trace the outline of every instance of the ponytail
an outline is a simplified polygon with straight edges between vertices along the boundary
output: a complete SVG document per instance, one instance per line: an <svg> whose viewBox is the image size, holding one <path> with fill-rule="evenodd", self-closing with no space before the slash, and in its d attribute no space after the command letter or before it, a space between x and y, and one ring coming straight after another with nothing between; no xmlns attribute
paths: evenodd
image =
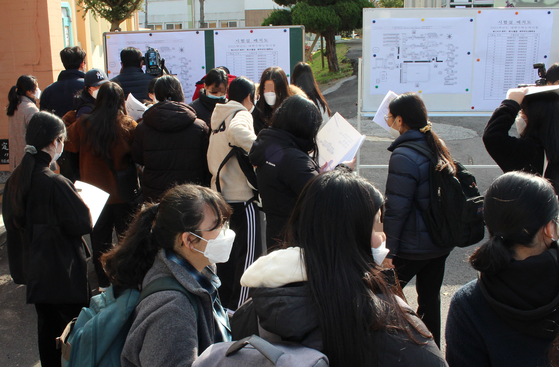
<svg viewBox="0 0 559 367"><path fill-rule="evenodd" d="M63 122L59 117L49 112L41 111L34 114L30 120L26 131L25 140L27 145L25 149L25 153L20 163L13 172L9 179L10 185L10 189L5 192L6 200L12 209L13 216L12 223L16 228L21 229L25 228L25 219L26 201L31 185L33 172L35 165L35 154L51 144L54 140L58 138L62 140L66 137L66 130Z"/></svg>
<svg viewBox="0 0 559 367"><path fill-rule="evenodd" d="M190 184L183 184L171 188L163 195L160 204L147 203L136 215L120 244L105 254L101 256L100 260L112 284L120 288L129 289L139 289L146 274L153 264L160 248L173 252L177 242L177 238L183 233L197 230L199 225L204 220L204 206L208 207L215 213L217 220L215 227L216 229L231 217L231 209L220 194L208 188Z"/></svg>
<svg viewBox="0 0 559 367"><path fill-rule="evenodd" d="M157 241L154 237L152 230L159 208L159 204L150 203L145 205L137 214L127 230L121 243L116 247L107 253L103 254L100 259L105 272L113 285L120 287L138 289L141 285L143 278L147 272L152 266L159 248Z"/></svg>
<svg viewBox="0 0 559 367"><path fill-rule="evenodd" d="M34 76L28 75L21 75L18 79L16 86L12 86L8 94L8 99L9 103L6 109L8 116L13 116L17 108L21 96L25 96L27 91L34 91L38 85L37 80Z"/></svg>
<svg viewBox="0 0 559 367"><path fill-rule="evenodd" d="M438 163L435 169L439 171L445 171L455 175L456 168L448 149L442 141L431 129L431 122L428 121L428 116L426 108L420 97L416 94L411 92L400 95L391 101L389 105L389 111L394 117L399 116L402 118L403 122L408 128L421 131L426 137L427 143L432 151L438 159Z"/></svg>
<svg viewBox="0 0 559 367"><path fill-rule="evenodd" d="M470 257L469 261L472 267L479 272L489 274L491 275L496 274L506 268L510 262L511 254L507 246L511 246L510 241L505 240L502 236L494 235L490 239L474 252L474 254Z"/></svg>

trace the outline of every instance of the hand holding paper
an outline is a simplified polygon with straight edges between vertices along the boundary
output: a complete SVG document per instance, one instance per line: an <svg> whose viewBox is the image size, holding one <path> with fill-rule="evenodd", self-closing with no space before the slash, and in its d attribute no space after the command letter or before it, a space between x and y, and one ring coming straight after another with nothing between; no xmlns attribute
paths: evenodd
<svg viewBox="0 0 559 367"><path fill-rule="evenodd" d="M346 161L350 161L355 157L358 150L365 140L365 135L360 134L353 126L338 113L336 113L322 128L317 135L317 142L319 153L319 164L321 167L326 166L324 171L328 171L334 168L339 164Z"/></svg>
<svg viewBox="0 0 559 367"><path fill-rule="evenodd" d="M132 94L130 92L126 100L126 106L127 114L131 117L136 121L137 121L143 117L143 113L147 110L147 107L135 98Z"/></svg>
<svg viewBox="0 0 559 367"><path fill-rule="evenodd" d="M389 127L384 119L384 116L389 114L389 106L390 102L398 96L397 94L390 90L385 96L374 117L373 120L376 124L384 128L385 130L390 131L390 127Z"/></svg>

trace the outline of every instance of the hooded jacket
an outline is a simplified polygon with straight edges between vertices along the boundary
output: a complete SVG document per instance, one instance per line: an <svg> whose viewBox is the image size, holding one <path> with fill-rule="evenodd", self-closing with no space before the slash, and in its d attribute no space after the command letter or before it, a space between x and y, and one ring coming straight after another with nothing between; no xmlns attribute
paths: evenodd
<svg viewBox="0 0 559 367"><path fill-rule="evenodd" d="M157 103L146 111L143 116L143 120L137 127L132 148L132 157L137 164L144 166L143 178L142 182L144 199L148 200L157 201L166 190L176 184L193 183L205 186L209 186L209 174L205 157L208 146L208 128L204 122L197 118L193 108L181 102L166 101Z"/></svg>
<svg viewBox="0 0 559 367"><path fill-rule="evenodd" d="M43 92L40 99L40 109L43 110L51 111L61 118L63 116L69 111L74 109L74 97L77 92L85 88L84 80L85 74L83 71L76 69L68 69L60 72L57 81L48 86Z"/></svg>
<svg viewBox="0 0 559 367"><path fill-rule="evenodd" d="M141 67L126 67L122 69L120 74L111 80L112 81L118 83L122 88L126 99L129 93L132 93L134 97L140 101L149 100L148 86L151 81L155 76L153 75L144 73Z"/></svg>
<svg viewBox="0 0 559 367"><path fill-rule="evenodd" d="M386 244L390 252L386 258L393 258L397 255L402 258L414 260L420 260L436 258L450 252L452 248L442 248L435 245L432 240L421 213L428 208L430 201L429 180L431 164L429 158L410 148L398 146L407 141L418 142L428 147L425 135L418 130L410 129L405 132L392 143L388 149L392 153L390 157L386 187L386 208L384 222L384 228L387 238Z"/></svg>
<svg viewBox="0 0 559 367"><path fill-rule="evenodd" d="M280 236L290 216L299 195L306 183L319 174L319 167L311 158L307 152L312 149L312 142L298 138L286 131L274 128L268 128L261 131L253 145L249 155L250 162L257 167L258 188L262 199L263 209L266 214L267 224L266 234L268 247L275 244L274 240Z"/></svg>
<svg viewBox="0 0 559 367"><path fill-rule="evenodd" d="M35 113L39 111L36 105L36 101L26 96L19 96L19 101L13 116L8 116L9 126L9 168L13 171L21 161L24 155L24 150L26 145L25 138L26 130L30 120Z"/></svg>
<svg viewBox="0 0 559 367"><path fill-rule="evenodd" d="M195 109L198 118L204 121L208 126L211 130L211 117L216 104L221 103L227 103L226 95L219 99L211 98L207 96L205 89L201 89L199 93L199 98L188 104Z"/></svg>
<svg viewBox="0 0 559 367"><path fill-rule="evenodd" d="M207 154L208 167L212 175L211 182L211 188L216 191L216 177L219 167L224 159L231 149L230 144L241 148L247 152L249 152L256 137L254 132L252 116L242 104L232 100L225 104L216 104L214 111L211 118L211 127L212 131ZM254 196L253 192L247 181L246 177L241 169L235 156L232 156L220 172L220 177L222 194L226 201L231 202L247 202ZM224 131L220 128L222 123L224 123Z"/></svg>
<svg viewBox="0 0 559 367"><path fill-rule="evenodd" d="M549 250L521 261L511 259L510 265L496 275L481 274L479 279L471 282L459 289L452 299L446 325L447 357L450 366L547 366L547 356L548 350L559 329L559 267L557 246Z"/></svg>
<svg viewBox="0 0 559 367"><path fill-rule="evenodd" d="M184 267L167 258L165 250L161 249L158 253L152 267L147 273L143 281L144 287L154 280L162 277L173 276L183 287L197 298L198 316L187 297L179 291L160 291L146 298L136 306L133 316L134 319L125 342L121 357L122 367L139 366L190 366L198 356L210 345L214 343L215 331L215 321L213 313L213 305L211 296ZM200 273L209 278L215 273L215 266L208 266Z"/></svg>
<svg viewBox="0 0 559 367"><path fill-rule="evenodd" d="M285 341L296 342L313 349L322 350L322 339L319 327L319 321L315 311L309 288L305 283L307 279L300 248L294 247L273 252L266 256L261 257L248 268L241 279L241 284L251 288L252 302L245 303L234 315L232 325L234 340L256 331L247 329L236 331L236 327L242 329L244 325L259 325L260 336L270 341ZM367 341L363 341L363 347L369 351L374 346L378 352L380 366L409 366L422 367L447 366L438 348L432 339L427 339L415 335L426 344L417 344L398 332L389 333L385 330L378 330L376 336L371 338L371 348L367 348ZM409 320L428 334L424 325L401 299L400 301L409 311ZM255 314L258 318L258 323L251 322ZM372 355L371 360L367 365L372 365Z"/></svg>

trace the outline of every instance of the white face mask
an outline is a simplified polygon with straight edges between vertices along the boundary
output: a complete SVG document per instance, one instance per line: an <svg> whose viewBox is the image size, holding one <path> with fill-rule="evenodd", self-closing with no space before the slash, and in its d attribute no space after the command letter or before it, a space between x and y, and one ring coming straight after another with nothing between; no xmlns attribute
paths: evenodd
<svg viewBox="0 0 559 367"><path fill-rule="evenodd" d="M56 140L55 143L55 154L53 160L53 161L57 161L60 157L64 149L64 144L63 142L61 143L62 147L60 151L60 153L58 153L58 140Z"/></svg>
<svg viewBox="0 0 559 367"><path fill-rule="evenodd" d="M249 113L253 114L251 113L254 111L255 107L254 103L249 111Z"/></svg>
<svg viewBox="0 0 559 367"><path fill-rule="evenodd" d="M99 89L95 89L97 90L94 90L91 94L94 99L97 99L97 97Z"/></svg>
<svg viewBox="0 0 559 367"><path fill-rule="evenodd" d="M392 136L395 140L397 138L401 135L399 131L399 130L394 129L393 127L395 123L395 117L392 126L390 126L390 132Z"/></svg>
<svg viewBox="0 0 559 367"><path fill-rule="evenodd" d="M390 250L386 248L386 241L383 241L379 247L377 248L371 248L373 257L376 264L380 266L386 257Z"/></svg>
<svg viewBox="0 0 559 367"><path fill-rule="evenodd" d="M515 124L518 131L519 135L522 135L525 130L527 126L527 124L523 117L522 117L520 113L518 113L515 119Z"/></svg>
<svg viewBox="0 0 559 367"><path fill-rule="evenodd" d="M230 229L223 229L218 236L214 239L207 240L191 232L190 233L199 238L207 242L206 248L204 252L194 248L194 250L198 252L203 254L212 264L219 263L226 263L229 259L235 237L235 232Z"/></svg>
<svg viewBox="0 0 559 367"><path fill-rule="evenodd" d="M276 96L275 92L266 92L265 94L264 92L264 97L267 104L271 106L274 106L276 101Z"/></svg>
<svg viewBox="0 0 559 367"><path fill-rule="evenodd" d="M35 100L39 100L41 95L41 91L38 87L35 91L35 92L34 96Z"/></svg>

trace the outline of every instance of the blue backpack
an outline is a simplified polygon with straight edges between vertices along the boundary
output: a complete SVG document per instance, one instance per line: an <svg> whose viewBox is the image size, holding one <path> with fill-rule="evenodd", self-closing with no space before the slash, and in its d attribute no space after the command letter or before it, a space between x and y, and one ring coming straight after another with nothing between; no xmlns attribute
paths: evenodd
<svg viewBox="0 0 559 367"><path fill-rule="evenodd" d="M128 289L115 298L112 285L104 292L91 298L89 308L83 308L78 317L67 325L61 337L57 338L57 343L62 350L62 367L119 367L122 350L129 330L133 322L132 314L137 304L150 295L160 291L177 291L183 293L194 307L195 312L198 318L198 308L195 296L189 292L173 277L165 277L154 280L150 283L140 292L134 289Z"/></svg>

